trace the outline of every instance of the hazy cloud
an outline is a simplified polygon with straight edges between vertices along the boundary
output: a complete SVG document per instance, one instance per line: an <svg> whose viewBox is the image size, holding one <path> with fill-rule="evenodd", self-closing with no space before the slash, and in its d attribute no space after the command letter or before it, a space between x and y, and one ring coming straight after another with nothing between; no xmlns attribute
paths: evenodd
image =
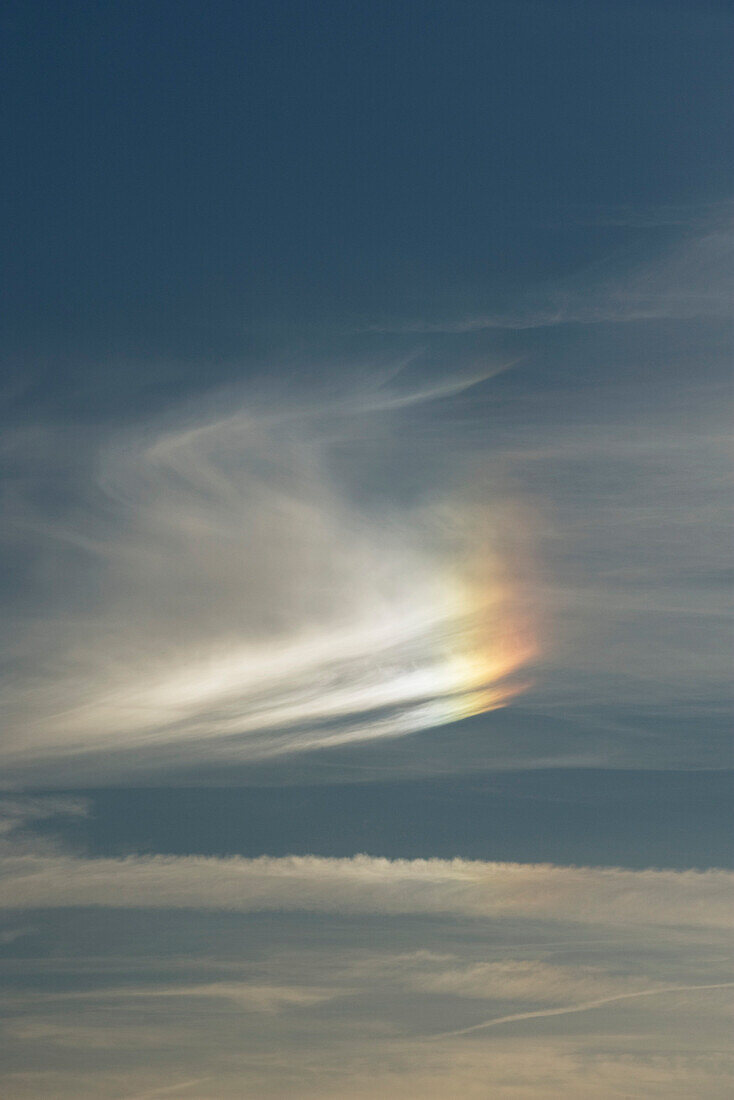
<svg viewBox="0 0 734 1100"><path fill-rule="evenodd" d="M255 859L157 856L111 859L8 853L1 862L7 890L1 904L6 908L30 908L42 906L200 907L248 912L273 909L359 913L455 913L477 917L523 915L591 922L731 927L734 913L734 873L726 871L634 871L606 868L579 868L453 860L389 860L359 855L347 860L312 857L259 858Z"/></svg>
<svg viewBox="0 0 734 1100"><path fill-rule="evenodd" d="M373 325L373 331L412 333L466 333L495 329L523 330L570 324L590 325L662 320L692 320L698 318L730 318L734 288L734 242L729 218L725 223L702 234L687 236L653 260L623 264L599 263L568 278L523 294L511 301L500 301L492 308L468 312L463 316L441 318L441 308L432 310L431 319ZM622 212L599 217L602 224L639 225L640 215L643 225L666 225L682 214L669 210L655 215L649 212L637 215Z"/></svg>
<svg viewBox="0 0 734 1100"><path fill-rule="evenodd" d="M366 426L365 469L400 430L400 410L465 389L475 378L417 388L368 388L330 399L241 397L235 410L185 411L178 418L79 446L73 441L20 434L14 452L30 488L12 493L8 551L28 555L37 605L20 608L5 641L7 662L15 669L7 681L5 762L20 766L92 753L169 753L175 759L257 759L289 751L408 733L502 705L522 688L524 665L535 655L536 639L522 585L526 538L521 510L498 494L486 478L451 494L422 486L411 502L361 500L340 471L339 457L354 426ZM60 470L63 516L34 479L34 462L59 444L69 449L68 467Z"/></svg>

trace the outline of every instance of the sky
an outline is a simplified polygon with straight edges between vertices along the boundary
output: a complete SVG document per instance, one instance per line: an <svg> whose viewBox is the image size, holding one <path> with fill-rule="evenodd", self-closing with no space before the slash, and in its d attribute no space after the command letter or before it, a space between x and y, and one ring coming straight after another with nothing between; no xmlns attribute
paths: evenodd
<svg viewBox="0 0 734 1100"><path fill-rule="evenodd" d="M297 0L10 3L2 12L2 325L0 335L0 697L0 1045L3 1100L384 1100L471 1098L506 1100L726 1100L734 1089L734 824L731 656L733 168L732 5L724 0L416 0L410 3Z"/></svg>

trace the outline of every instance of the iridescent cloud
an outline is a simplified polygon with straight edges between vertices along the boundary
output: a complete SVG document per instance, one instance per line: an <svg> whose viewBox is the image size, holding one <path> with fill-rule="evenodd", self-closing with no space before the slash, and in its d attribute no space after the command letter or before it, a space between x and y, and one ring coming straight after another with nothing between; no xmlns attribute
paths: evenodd
<svg viewBox="0 0 734 1100"><path fill-rule="evenodd" d="M81 753L155 749L186 758L206 747L207 758L247 760L348 741L406 734L503 706L522 689L538 644L530 597L529 524L519 507L501 495L483 467L436 490L429 482L398 508L384 492L377 507L341 474L340 454L357 424L362 434L361 468L366 470L388 435L394 451L410 450L408 410L465 389L473 380L409 393L350 394L323 406L239 397L236 407L212 409L90 444L75 483L65 490L74 503L54 520L24 499L15 504L16 541L35 539L40 564L63 564L63 591L76 597L24 621L10 648L18 672L10 686L10 737L5 760L21 764Z"/></svg>

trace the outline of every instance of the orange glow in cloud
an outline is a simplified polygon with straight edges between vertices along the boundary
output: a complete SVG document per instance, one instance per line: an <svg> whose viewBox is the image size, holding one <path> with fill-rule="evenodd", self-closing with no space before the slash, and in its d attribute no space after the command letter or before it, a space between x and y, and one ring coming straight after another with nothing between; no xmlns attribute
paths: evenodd
<svg viewBox="0 0 734 1100"><path fill-rule="evenodd" d="M121 529L117 543L103 545L124 600L103 605L87 622L72 621L74 647L51 655L42 681L20 686L16 720L5 754L13 760L55 759L66 754L165 749L176 759L254 760L331 745L407 735L504 707L528 687L529 667L539 650L530 544L533 524L517 505L503 500L477 476L419 508L373 515L340 496L317 464L304 462L298 445L275 447L269 434L258 436L243 413L209 429L179 433L116 457L120 497L136 500L136 526ZM244 438L255 450L242 454Z"/></svg>
<svg viewBox="0 0 734 1100"><path fill-rule="evenodd" d="M537 623L529 608L531 592L531 576L527 554L514 538L512 546L498 548L492 530L491 515L480 513L463 533L467 544L458 550L455 570L448 586L448 597L453 609L453 624L446 637L446 667L455 691L450 706L452 720L478 714L504 706L529 686L521 671L538 655ZM515 514L516 535L524 527ZM500 515L501 522L506 522L506 515Z"/></svg>

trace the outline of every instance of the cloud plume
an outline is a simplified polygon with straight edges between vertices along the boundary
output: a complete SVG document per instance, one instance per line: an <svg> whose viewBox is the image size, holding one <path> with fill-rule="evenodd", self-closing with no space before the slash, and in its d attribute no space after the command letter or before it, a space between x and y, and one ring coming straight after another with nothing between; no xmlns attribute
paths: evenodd
<svg viewBox="0 0 734 1100"><path fill-rule="evenodd" d="M84 906L222 909L243 912L278 910L325 912L405 914L457 914L476 918L520 916L567 920L570 912L578 923L613 923L732 928L734 909L734 873L727 871L634 871L610 868L584 868L456 860L390 860L359 855L349 859L293 857L255 859L163 856L89 859L68 855L9 852L1 860L6 887L2 904L5 908Z"/></svg>
<svg viewBox="0 0 734 1100"><path fill-rule="evenodd" d="M221 400L102 440L93 433L83 442L49 432L19 432L8 445L23 474L10 502L9 550L28 556L37 608L22 607L4 645L15 674L7 685L6 763L20 766L93 753L165 755L166 760L197 759L248 760L354 740L401 735L501 706L522 689L522 670L537 650L534 627L522 595L525 530L518 510L479 479L457 491L421 485L409 501L367 495L370 466L388 445L400 462L399 438L409 411L477 384L474 377L415 387L376 385L330 396L239 394L225 409ZM34 477L36 462L45 467L51 451L60 456L56 490L66 503L60 511L41 498L48 487ZM345 472L356 437L361 475L356 485Z"/></svg>

